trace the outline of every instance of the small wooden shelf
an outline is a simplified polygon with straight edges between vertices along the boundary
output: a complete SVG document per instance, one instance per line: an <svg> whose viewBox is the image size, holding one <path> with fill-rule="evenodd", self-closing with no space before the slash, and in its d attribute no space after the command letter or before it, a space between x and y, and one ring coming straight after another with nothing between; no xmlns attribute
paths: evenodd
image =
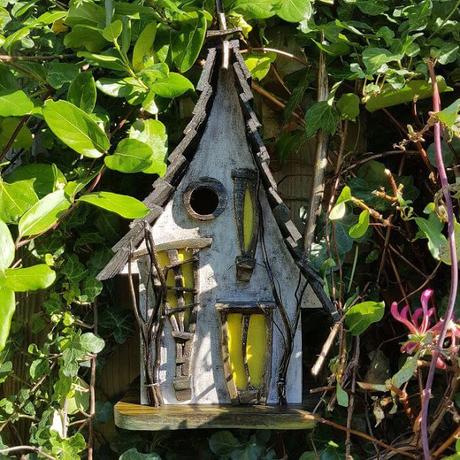
<svg viewBox="0 0 460 460"><path fill-rule="evenodd" d="M141 431L152 431L190 429L228 429L232 428L249 429L276 429L289 430L312 429L315 424L314 416L300 406L291 406L287 407L254 405L254 406L210 405L167 405L157 408L127 401L119 401L114 408L115 425L123 429Z"/></svg>

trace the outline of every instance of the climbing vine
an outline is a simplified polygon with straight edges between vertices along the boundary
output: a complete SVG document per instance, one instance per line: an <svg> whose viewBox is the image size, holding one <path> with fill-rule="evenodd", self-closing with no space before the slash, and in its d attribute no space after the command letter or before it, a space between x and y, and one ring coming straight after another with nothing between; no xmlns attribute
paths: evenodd
<svg viewBox="0 0 460 460"><path fill-rule="evenodd" d="M305 224L308 258L323 278L326 289L343 316L325 344L323 357L315 367L316 382L308 376L305 392L316 398L317 428L309 433L284 434L224 432L185 434L179 441L174 434L141 435L116 432L112 421L112 400L98 385L98 377L113 354L135 335L133 314L119 302L116 284L102 285L95 277L111 256L110 248L127 229L127 221L145 216L149 209L142 202L155 178L165 173L167 152L177 143L194 107L207 30L217 28L214 0L104 0L0 0L0 384L0 456L61 459L94 458L146 459L165 458L356 458L389 458L396 453L410 458L460 456L460 409L458 345L460 315L455 287L457 271L460 133L458 88L459 84L460 1L454 0L391 1L381 0L224 0L228 28L240 28L244 59L253 76L253 87L272 159L282 165L294 158L317 164L316 178L324 178L325 187L306 215L298 216Z"/></svg>

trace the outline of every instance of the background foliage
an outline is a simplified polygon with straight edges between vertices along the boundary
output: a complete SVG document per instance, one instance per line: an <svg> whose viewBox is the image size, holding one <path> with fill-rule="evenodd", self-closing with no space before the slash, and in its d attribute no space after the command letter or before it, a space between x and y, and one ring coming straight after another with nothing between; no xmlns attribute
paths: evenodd
<svg viewBox="0 0 460 460"><path fill-rule="evenodd" d="M212 432L142 434L116 432L111 421L112 402L95 391L97 376L110 354L133 334L131 313L114 303L115 286L108 283L106 289L94 278L110 257L110 247L128 228L123 220L143 217L148 209L141 203L155 177L165 172L165 156L177 142L191 110L206 30L214 26L214 1L181 0L91 1L22 1L0 0L0 170L0 379L6 391L0 402L0 429L6 455L67 459L86 458L154 459L159 458L344 458L369 458L391 454L395 447L416 458L420 451L420 394L437 335L435 330L404 328L398 321L398 309L389 310L392 301L417 305L421 291L430 286L435 292L437 310L427 318L432 326L443 315L447 300L450 258L447 246L445 204L440 193L431 126L438 120L444 125L443 152L455 201L458 197L459 122L458 111L460 17L458 0L387 1L381 0L234 0L224 2L229 25L242 28L246 62L254 77L253 88L264 105L277 112L277 135L265 139L273 156L281 162L306 151L319 133L329 136L327 188L310 258L344 317L338 336L339 347L331 352L329 365L313 393L321 395L315 411L330 421L309 433ZM430 442L437 455L460 456L455 427L459 423L458 365L454 323L433 388ZM445 110L433 114L427 60L435 63ZM317 101L317 87L327 84L328 96ZM318 78L318 65L324 58L328 76ZM350 435L350 427L371 437L365 439ZM408 341L416 345L401 351L398 343Z"/></svg>

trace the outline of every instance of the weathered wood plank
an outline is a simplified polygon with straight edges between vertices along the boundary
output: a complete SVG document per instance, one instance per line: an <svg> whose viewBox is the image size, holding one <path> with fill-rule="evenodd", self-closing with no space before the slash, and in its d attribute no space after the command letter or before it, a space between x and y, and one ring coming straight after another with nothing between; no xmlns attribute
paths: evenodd
<svg viewBox="0 0 460 460"><path fill-rule="evenodd" d="M258 406L192 405L166 405L157 408L120 400L114 407L115 424L120 428L141 431L153 431L203 428L222 429L238 428L243 429L270 429L299 430L312 429L315 425L315 417L300 406L291 406L286 408L278 406Z"/></svg>

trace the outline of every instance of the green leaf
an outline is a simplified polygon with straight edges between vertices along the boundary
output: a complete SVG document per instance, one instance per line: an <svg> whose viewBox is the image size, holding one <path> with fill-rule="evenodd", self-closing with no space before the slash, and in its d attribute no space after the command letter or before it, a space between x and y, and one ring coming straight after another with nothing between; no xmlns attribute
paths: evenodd
<svg viewBox="0 0 460 460"><path fill-rule="evenodd" d="M109 141L106 135L93 119L82 110L69 102L61 100L56 102L49 100L45 103L43 111L44 118L49 127L56 136L65 144L78 153L90 158L97 158L103 155L110 147Z"/></svg>
<svg viewBox="0 0 460 460"><path fill-rule="evenodd" d="M32 100L28 97L24 91L20 90L0 90L0 117L8 117L23 116L31 113L34 108L34 104Z"/></svg>
<svg viewBox="0 0 460 460"><path fill-rule="evenodd" d="M102 50L106 45L107 41L103 38L101 29L88 25L80 24L73 27L71 31L67 33L64 39L64 44L67 48L78 49L85 48L88 52L96 53Z"/></svg>
<svg viewBox="0 0 460 460"><path fill-rule="evenodd" d="M161 460L161 457L157 454L153 452L146 454L140 453L136 448L132 448L124 452L119 456L119 460Z"/></svg>
<svg viewBox="0 0 460 460"><path fill-rule="evenodd" d="M258 80L262 80L268 73L270 69L271 65L276 59L276 53L259 53L253 52L245 55L244 59L246 65L254 78Z"/></svg>
<svg viewBox="0 0 460 460"><path fill-rule="evenodd" d="M53 192L57 189L64 188L67 182L64 175L55 164L31 163L19 167L15 169L7 177L8 181L13 183L12 185L19 181L31 181L33 185L33 189L39 198ZM35 200L33 204L39 200Z"/></svg>
<svg viewBox="0 0 460 460"><path fill-rule="evenodd" d="M98 192L96 193L90 193L79 198L79 200L99 207L114 213L118 214L122 217L132 219L145 217L150 209L141 202L133 197L107 192Z"/></svg>
<svg viewBox="0 0 460 460"><path fill-rule="evenodd" d="M362 52L362 56L363 62L369 74L372 74L384 71L384 65L388 63L393 61L397 61L400 57L392 53L388 50L383 48L378 48L368 47Z"/></svg>
<svg viewBox="0 0 460 460"><path fill-rule="evenodd" d="M82 349L87 352L96 354L102 351L105 345L105 343L103 339L90 332L81 335L80 340L80 344Z"/></svg>
<svg viewBox="0 0 460 460"><path fill-rule="evenodd" d="M102 34L105 39L110 42L115 42L121 33L122 31L122 24L121 20L118 19L113 22L104 28Z"/></svg>
<svg viewBox="0 0 460 460"><path fill-rule="evenodd" d="M0 221L0 272L2 272L9 267L12 263L14 259L15 251L15 245L8 227L1 219Z"/></svg>
<svg viewBox="0 0 460 460"><path fill-rule="evenodd" d="M341 386L339 382L337 382L336 387L336 395L338 404L343 407L348 407L349 403L349 399L348 394Z"/></svg>
<svg viewBox="0 0 460 460"><path fill-rule="evenodd" d="M0 291L0 352L4 349L9 335L11 324L12 317L14 313L15 309L15 294L11 289L1 288Z"/></svg>
<svg viewBox="0 0 460 460"><path fill-rule="evenodd" d="M416 217L415 221L418 227L423 234L428 240L428 248L431 254L435 259L440 260L440 254L441 248L447 244L447 239L442 232L444 225L434 213L431 213L428 219L420 217Z"/></svg>
<svg viewBox="0 0 460 460"><path fill-rule="evenodd" d="M219 431L211 435L209 439L209 447L212 452L217 455L223 457L231 454L232 451L242 446L241 445L237 438L229 431L225 430L223 431Z"/></svg>
<svg viewBox="0 0 460 460"><path fill-rule="evenodd" d="M203 45L206 33L207 22L205 17L202 13L197 13L197 17L189 20L181 22L179 32L175 34L172 43L172 57L174 63L182 74L191 68L197 59Z"/></svg>
<svg viewBox="0 0 460 460"><path fill-rule="evenodd" d="M166 165L165 160L167 153L167 137L165 125L158 120L149 119L147 120L137 120L131 127L129 131L129 138L143 142L151 147L152 151L152 165L142 171L145 173L163 175L166 170Z"/></svg>
<svg viewBox="0 0 460 460"><path fill-rule="evenodd" d="M423 80L412 80L400 89L396 89L389 85L384 85L382 91L378 94L369 98L366 103L366 108L370 113L380 109L397 105L415 100L421 100L432 96L432 87L431 83ZM437 76L438 88L441 93L452 91L452 88L448 86L442 76Z"/></svg>
<svg viewBox="0 0 460 460"><path fill-rule="evenodd" d="M60 89L64 84L68 84L72 82L74 78L78 75L78 68L73 64L63 63L57 62L53 62L48 65L48 69L46 77L47 82L55 89Z"/></svg>
<svg viewBox="0 0 460 460"><path fill-rule="evenodd" d="M348 186L344 186L336 202L329 215L329 220L338 220L343 218L346 212L346 203L352 199L351 191Z"/></svg>
<svg viewBox="0 0 460 460"><path fill-rule="evenodd" d="M358 220L358 222L354 225L350 227L349 234L352 238L357 239L361 238L365 234L369 227L369 217L370 215L368 210L363 210L360 214Z"/></svg>
<svg viewBox="0 0 460 460"><path fill-rule="evenodd" d="M291 22L299 22L306 19L310 18L313 12L312 4L310 0L282 0L279 4L279 6L276 10L277 15L286 21Z"/></svg>
<svg viewBox="0 0 460 460"><path fill-rule="evenodd" d="M21 180L10 184L3 181L0 177L0 219L8 223L16 223L20 217L36 203L39 201L33 187L33 180Z"/></svg>
<svg viewBox="0 0 460 460"><path fill-rule="evenodd" d="M342 119L354 121L359 114L360 110L359 108L360 100L356 94L352 93L346 93L348 94L343 94L340 98L337 103L337 108L340 114Z"/></svg>
<svg viewBox="0 0 460 460"><path fill-rule="evenodd" d="M22 216L19 222L19 232L20 236L31 236L41 234L50 228L56 223L63 212L69 208L71 204L69 200L67 199L63 190L59 190L47 195L39 201Z"/></svg>
<svg viewBox="0 0 460 460"><path fill-rule="evenodd" d="M385 302L366 301L355 305L346 311L345 316L345 324L352 335L357 336L361 335L370 325L379 321L383 318L385 307Z"/></svg>
<svg viewBox="0 0 460 460"><path fill-rule="evenodd" d="M450 167L455 164L456 158L454 152L460 152L460 138L454 137L449 143L443 138L441 143L442 155L444 164L446 167ZM427 154L430 162L432 166L436 167L435 144L434 142L430 144L427 150Z"/></svg>
<svg viewBox="0 0 460 460"><path fill-rule="evenodd" d="M236 12L241 14L247 19L266 19L275 15L276 14L275 7L278 6L279 2L278 0L236 0L233 4L233 8Z"/></svg>
<svg viewBox="0 0 460 460"><path fill-rule="evenodd" d="M153 46L157 30L157 25L155 22L151 22L147 24L140 34L135 44L133 51L132 63L135 71L139 71L148 66L154 63L154 51Z"/></svg>
<svg viewBox="0 0 460 460"><path fill-rule="evenodd" d="M123 139L117 146L116 150L113 155L106 156L104 160L106 166L110 169L126 173L134 173L142 171L152 165L152 150L150 146L136 139Z"/></svg>
<svg viewBox="0 0 460 460"><path fill-rule="evenodd" d="M317 102L309 108L305 115L306 131L306 137L309 138L316 134L318 130L322 130L326 133L333 135L337 130L338 117L333 107L326 101L320 101L322 102Z"/></svg>
<svg viewBox="0 0 460 460"><path fill-rule="evenodd" d="M83 51L77 53L77 57L82 57L86 59L90 64L111 70L122 71L126 70L120 58L114 55L108 54L99 54Z"/></svg>
<svg viewBox="0 0 460 460"><path fill-rule="evenodd" d="M18 128L21 121L19 118L15 118L5 118L0 121L0 145L5 146L10 140L13 136L14 139L12 147L16 149L24 149L28 150L32 145L33 140L31 131L25 124L20 128L18 133L14 137L13 135Z"/></svg>
<svg viewBox="0 0 460 460"><path fill-rule="evenodd" d="M179 96L185 93L190 90L194 90L193 84L185 77L177 73L170 72L168 77L158 80L151 84L150 89L157 95L161 97L170 98L174 98Z"/></svg>
<svg viewBox="0 0 460 460"><path fill-rule="evenodd" d="M5 272L5 279L3 282L4 286L17 292L24 292L42 289L45 289L54 283L56 276L55 272L49 268L49 266L45 264L41 264L23 268L17 268L7 269Z"/></svg>
<svg viewBox="0 0 460 460"><path fill-rule="evenodd" d="M95 107L97 96L96 84L92 75L91 72L85 72L78 74L69 87L67 96L67 100L87 113L91 113Z"/></svg>
<svg viewBox="0 0 460 460"><path fill-rule="evenodd" d="M439 112L435 113L434 115L446 128L451 129L455 127L458 122L460 107L460 99L458 99L444 109Z"/></svg>
<svg viewBox="0 0 460 460"><path fill-rule="evenodd" d="M124 97L126 98L131 95L135 92L135 87L124 79L101 78L96 82L96 86L100 91L109 96L114 97Z"/></svg>
<svg viewBox="0 0 460 460"><path fill-rule="evenodd" d="M417 361L419 357L416 355L407 358L404 364L398 372L391 378L391 382L395 387L399 388L405 383L409 381L414 375L417 369Z"/></svg>

